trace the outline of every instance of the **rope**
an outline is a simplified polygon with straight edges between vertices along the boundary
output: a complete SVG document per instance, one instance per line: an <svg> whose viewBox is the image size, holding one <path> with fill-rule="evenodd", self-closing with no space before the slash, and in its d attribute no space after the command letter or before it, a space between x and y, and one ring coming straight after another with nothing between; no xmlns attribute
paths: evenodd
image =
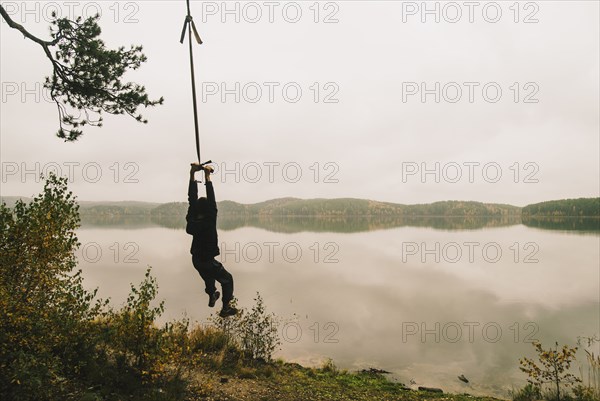
<svg viewBox="0 0 600 401"><path fill-rule="evenodd" d="M198 119L197 101L195 79L192 40L192 32L199 45L203 43L198 33L190 11L190 0L186 0L187 4L187 15L183 27L180 40L180 43L183 43L185 37L186 29L187 27L188 36L190 60L192 95L193 102L194 120L196 147L196 151L199 163L201 163L199 130Z"/></svg>

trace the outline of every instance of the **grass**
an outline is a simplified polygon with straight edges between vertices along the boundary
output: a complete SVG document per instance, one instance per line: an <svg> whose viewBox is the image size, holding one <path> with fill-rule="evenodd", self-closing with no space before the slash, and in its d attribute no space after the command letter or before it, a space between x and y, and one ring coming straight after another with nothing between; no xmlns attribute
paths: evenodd
<svg viewBox="0 0 600 401"><path fill-rule="evenodd" d="M197 378L203 390L195 394L190 394L189 400L226 400L235 401L242 400L251 401L274 400L289 401L314 401L327 400L346 401L443 400L468 401L477 400L496 400L489 397L477 397L465 394L445 394L411 390L398 383L389 382L382 374L363 373L342 371L335 372L322 368L307 368L294 364L285 363L280 361L250 370L244 369L236 376L230 377L227 383L220 383L215 377L205 374L197 374Z"/></svg>
<svg viewBox="0 0 600 401"><path fill-rule="evenodd" d="M230 359L220 366L216 362L222 358L223 349L214 349L214 355L206 354L203 364L191 373L190 390L187 400L192 401L207 400L252 401L275 400L288 401L316 401L325 400L348 401L393 401L444 400L465 401L481 400L497 400L490 397L477 397L466 394L442 394L408 389L403 384L391 382L383 374L355 372L338 369L332 361L328 360L320 368L309 368L279 360L269 362L238 359ZM220 382L226 377L226 383Z"/></svg>

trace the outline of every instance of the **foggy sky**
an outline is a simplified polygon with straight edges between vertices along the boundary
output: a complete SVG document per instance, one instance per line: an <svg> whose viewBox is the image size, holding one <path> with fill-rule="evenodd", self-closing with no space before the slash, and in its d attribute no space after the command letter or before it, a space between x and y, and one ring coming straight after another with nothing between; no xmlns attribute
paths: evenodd
<svg viewBox="0 0 600 401"><path fill-rule="evenodd" d="M592 1L545 1L521 3L517 14L512 2L481 2L471 9L463 3L428 2L429 11L438 7L439 23L435 14L422 13L422 2L379 1L291 2L226 2L230 14L223 9L225 3L192 1L192 13L205 44L195 47L202 157L216 162L215 186L218 199L250 203L278 197L323 198L354 197L409 204L455 199L522 205L552 199L600 196L599 139L599 4ZM47 38L48 19L53 7L64 16L101 12L102 37L110 47L141 43L149 61L126 77L144 85L152 98L165 97L165 105L142 111L150 122L144 126L127 117L105 115L104 128L87 128L79 141L66 144L54 136L59 124L55 107L41 90L41 82L52 70L40 47L2 22L0 26L1 133L2 195L32 196L43 188L35 174L58 169L73 180L70 187L81 200L185 201L189 162L196 160L187 45L180 45L179 37L186 12L184 1L2 2L13 19L38 36ZM432 171L422 178L422 168ZM422 88L429 91L422 102Z"/></svg>

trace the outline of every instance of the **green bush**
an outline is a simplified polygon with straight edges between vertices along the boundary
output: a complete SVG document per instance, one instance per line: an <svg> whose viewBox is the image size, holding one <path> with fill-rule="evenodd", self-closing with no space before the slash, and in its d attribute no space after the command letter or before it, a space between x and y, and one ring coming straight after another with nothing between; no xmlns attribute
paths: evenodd
<svg viewBox="0 0 600 401"><path fill-rule="evenodd" d="M229 340L226 334L222 331L213 326L207 325L209 326L197 326L189 333L191 351L195 353L218 353L225 349L228 345Z"/></svg>
<svg viewBox="0 0 600 401"><path fill-rule="evenodd" d="M144 280L138 289L132 284L130 294L124 307L116 312L110 312L108 317L105 321L107 335L105 338L118 359L137 371L145 378L156 374L161 369L158 365L162 355L162 339L163 331L155 327L154 322L164 311L164 302L153 308L149 305L156 296L157 290L156 280L150 275L150 269L147 269Z"/></svg>
<svg viewBox="0 0 600 401"><path fill-rule="evenodd" d="M520 361L520 369L524 372L528 374L528 382L536 387L541 388L545 385L551 386L549 392L543 398L560 401L568 399L568 395L564 390L561 394L561 387L568 387L581 380L569 372L572 362L576 359L575 355L578 348L576 347L572 348L565 345L561 348L555 343L555 348L543 349L541 343L534 341L532 344L537 351L539 364L528 358L522 358Z"/></svg>
<svg viewBox="0 0 600 401"><path fill-rule="evenodd" d="M278 331L278 322L276 316L272 313L267 313L262 297L258 292L256 298L254 298L255 303L250 311L243 309L238 315L226 318L222 318L218 316L213 316L211 321L221 332L225 333L231 342L240 349L244 357L247 359L258 361L271 361L273 354L281 344Z"/></svg>
<svg viewBox="0 0 600 401"><path fill-rule="evenodd" d="M577 401L597 401L599 398L597 394L591 386L578 385L573 388L574 399Z"/></svg>
<svg viewBox="0 0 600 401"><path fill-rule="evenodd" d="M92 321L99 315L104 304L100 301L93 301L96 293L84 291L80 272L72 273L76 265L75 251L79 245L75 232L79 225L78 207L72 194L67 191L66 178L58 178L52 174L46 182L43 193L32 200L29 205L19 200L11 210L3 203L0 207L0 365L3 373L0 377L0 394L7 397L2 399L36 400L55 399L61 395L72 390L72 378L85 376L93 364L94 346L88 339L94 337Z"/></svg>
<svg viewBox="0 0 600 401"><path fill-rule="evenodd" d="M541 392L539 387L529 383L522 388L522 389L512 392L511 396L513 401L535 401L541 399Z"/></svg>
<svg viewBox="0 0 600 401"><path fill-rule="evenodd" d="M528 384L522 389L512 393L513 401L530 401L540 399L551 401L600 401L600 356L595 355L590 349L584 349L587 363L587 369L580 365L580 379L569 372L571 364L576 360L577 347L572 348L567 346L559 347L557 342L553 348L543 349L539 342L533 342L534 346L538 355L539 363L524 357L520 360L521 370L528 374ZM599 341L596 335L592 337L578 337L577 346L590 348ZM566 391L569 386L573 386L572 392Z"/></svg>
<svg viewBox="0 0 600 401"><path fill-rule="evenodd" d="M75 231L79 226L78 206L71 192L67 191L67 179L51 175L46 181L43 193L27 204L19 200L11 210L4 204L0 205L0 345L0 399L35 400L78 399L83 396L94 397L100 393L104 399L120 399L119 394L139 394L140 399L148 398L153 387L168 386L179 395L182 372L190 358L187 320L171 322L158 329L154 322L163 310L163 305L150 307L158 288L148 269L144 280L139 287L133 287L124 307L116 311L107 308L108 301L96 300L96 291L85 291L80 271L73 272L76 266L75 252L79 244Z"/></svg>

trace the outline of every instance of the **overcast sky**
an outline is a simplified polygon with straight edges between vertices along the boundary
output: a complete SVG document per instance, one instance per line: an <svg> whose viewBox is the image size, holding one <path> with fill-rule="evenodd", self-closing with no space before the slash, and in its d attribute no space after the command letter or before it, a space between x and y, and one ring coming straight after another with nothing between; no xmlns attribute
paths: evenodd
<svg viewBox="0 0 600 401"><path fill-rule="evenodd" d="M382 1L212 2L192 1L192 12L204 44L195 48L202 157L216 162L216 198L249 203L280 197L321 198L354 197L409 204L455 199L523 205L551 199L600 196L599 57L599 1L484 2L427 2L427 11L421 2ZM72 180L70 187L81 200L185 201L189 164L196 158L187 45L178 42L186 10L184 1L152 1L42 2L2 1L12 18L40 37L47 37L50 14L56 8L62 16L101 14L102 35L108 46L142 44L149 61L126 78L145 85L152 98L165 97L165 105L143 111L149 122L146 126L126 117L105 115L104 128L87 128L78 142L64 143L53 135L58 129L56 107L47 100L40 83L52 70L40 47L2 22L0 28L2 98L0 124L1 133L2 195L31 195L42 190L35 174L59 169Z"/></svg>

